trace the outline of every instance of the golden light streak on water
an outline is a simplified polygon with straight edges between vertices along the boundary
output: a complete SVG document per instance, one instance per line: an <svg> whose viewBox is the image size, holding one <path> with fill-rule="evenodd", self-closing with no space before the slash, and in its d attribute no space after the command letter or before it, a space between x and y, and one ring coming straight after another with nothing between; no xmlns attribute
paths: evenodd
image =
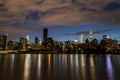
<svg viewBox="0 0 120 80"><path fill-rule="evenodd" d="M95 66L93 56L90 56L90 66L93 67Z"/></svg>
<svg viewBox="0 0 120 80"><path fill-rule="evenodd" d="M72 70L73 64L73 54L70 54L70 62L71 66L70 64Z"/></svg>
<svg viewBox="0 0 120 80"><path fill-rule="evenodd" d="M95 71L96 73L95 69L94 58L95 57L91 55L90 58L90 68L91 76L92 80L96 80L96 74Z"/></svg>
<svg viewBox="0 0 120 80"><path fill-rule="evenodd" d="M79 57L78 59L79 55L77 53L75 56L75 65L76 77L78 80L79 76L79 65L80 67L79 62Z"/></svg>
<svg viewBox="0 0 120 80"><path fill-rule="evenodd" d="M85 62L85 55L83 54L81 54L81 63L80 63L82 67L84 67L86 63Z"/></svg>
<svg viewBox="0 0 120 80"><path fill-rule="evenodd" d="M51 54L48 54L48 69L52 68L51 67Z"/></svg>
<svg viewBox="0 0 120 80"><path fill-rule="evenodd" d="M78 58L78 54L76 54L75 57L75 64L77 68L79 65Z"/></svg>
<svg viewBox="0 0 120 80"><path fill-rule="evenodd" d="M82 78L84 80L86 80L86 72L85 74L86 70L85 71L86 66L85 63L86 65L85 60L86 59L84 54L79 55L81 56L81 64L80 62L81 66Z"/></svg>
<svg viewBox="0 0 120 80"><path fill-rule="evenodd" d="M14 60L15 56L14 58L15 54L12 54L11 57L11 67L13 70L14 64Z"/></svg>
<svg viewBox="0 0 120 80"><path fill-rule="evenodd" d="M65 60L64 58L66 67L68 66L67 63L68 62L67 57L68 57L66 53L64 56Z"/></svg>
<svg viewBox="0 0 120 80"><path fill-rule="evenodd" d="M30 70L31 57L31 55L30 54L26 54L26 56L24 66L24 67L23 80L29 80Z"/></svg>

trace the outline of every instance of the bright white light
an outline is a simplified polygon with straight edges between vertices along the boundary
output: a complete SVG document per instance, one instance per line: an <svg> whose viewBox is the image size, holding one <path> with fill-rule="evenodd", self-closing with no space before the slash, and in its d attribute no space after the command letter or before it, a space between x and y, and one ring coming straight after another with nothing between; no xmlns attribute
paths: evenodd
<svg viewBox="0 0 120 80"><path fill-rule="evenodd" d="M74 40L74 42L78 43L78 40Z"/></svg>
<svg viewBox="0 0 120 80"><path fill-rule="evenodd" d="M29 41L30 41L29 35L26 36L28 42Z"/></svg>
<svg viewBox="0 0 120 80"><path fill-rule="evenodd" d="M109 36L106 37L109 38Z"/></svg>

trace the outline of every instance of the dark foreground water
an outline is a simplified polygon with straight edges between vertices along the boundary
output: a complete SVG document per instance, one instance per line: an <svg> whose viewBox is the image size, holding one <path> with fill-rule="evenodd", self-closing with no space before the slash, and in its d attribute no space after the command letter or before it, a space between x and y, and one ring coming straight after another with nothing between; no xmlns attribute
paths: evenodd
<svg viewBox="0 0 120 80"><path fill-rule="evenodd" d="M120 80L120 55L97 55L89 54L91 55L79 54L0 54L0 80Z"/></svg>

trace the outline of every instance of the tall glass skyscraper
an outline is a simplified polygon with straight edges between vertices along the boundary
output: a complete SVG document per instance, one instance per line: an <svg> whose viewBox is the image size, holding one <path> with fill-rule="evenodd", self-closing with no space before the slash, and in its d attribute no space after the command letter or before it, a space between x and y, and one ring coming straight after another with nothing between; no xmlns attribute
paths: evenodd
<svg viewBox="0 0 120 80"><path fill-rule="evenodd" d="M43 41L47 41L48 39L48 30L49 29L45 28L43 30Z"/></svg>

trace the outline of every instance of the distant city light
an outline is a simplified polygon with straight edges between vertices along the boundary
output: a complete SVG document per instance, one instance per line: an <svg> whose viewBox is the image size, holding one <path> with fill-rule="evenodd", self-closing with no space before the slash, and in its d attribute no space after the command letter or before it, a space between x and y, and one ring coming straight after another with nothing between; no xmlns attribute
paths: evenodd
<svg viewBox="0 0 120 80"><path fill-rule="evenodd" d="M75 43L78 43L78 40L74 40Z"/></svg>
<svg viewBox="0 0 120 80"><path fill-rule="evenodd" d="M109 36L106 37L109 38Z"/></svg>

